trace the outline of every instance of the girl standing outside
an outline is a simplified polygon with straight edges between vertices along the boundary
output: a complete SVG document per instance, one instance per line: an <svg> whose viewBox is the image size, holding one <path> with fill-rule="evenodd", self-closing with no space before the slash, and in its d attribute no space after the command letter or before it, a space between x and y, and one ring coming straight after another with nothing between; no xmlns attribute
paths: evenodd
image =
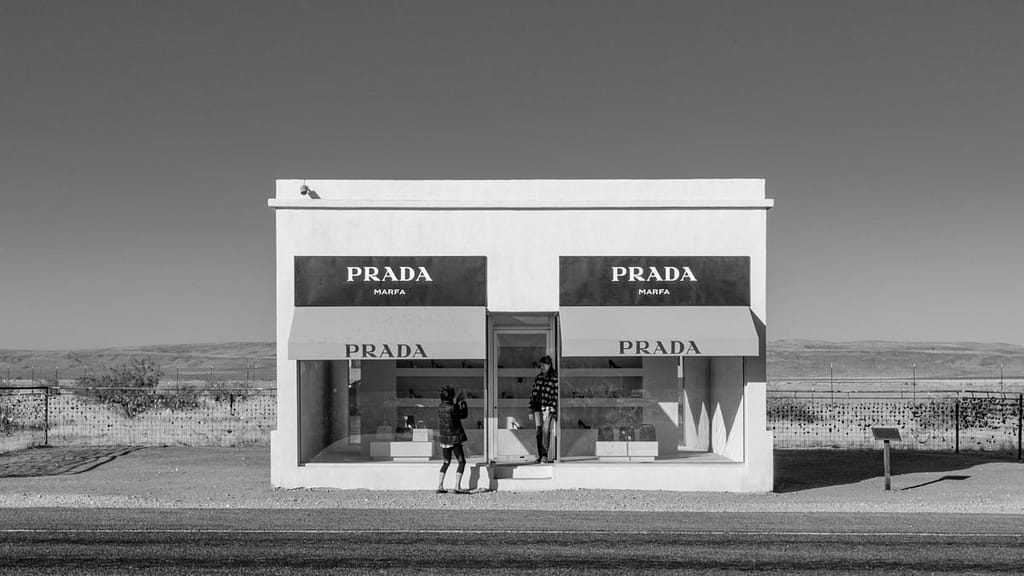
<svg viewBox="0 0 1024 576"><path fill-rule="evenodd" d="M438 407L438 439L444 460L440 472L437 493L441 494L448 493L444 488L444 479L454 453L458 461L458 465L456 477L456 493L468 493L460 486L466 463L464 451L462 444L467 441L467 436L460 421L468 416L468 407L461 391L457 397L453 387L447 385L441 388L440 397L441 402Z"/></svg>
<svg viewBox="0 0 1024 576"><path fill-rule="evenodd" d="M550 356L546 355L538 361L540 371L535 378L531 392L529 404L537 431L537 448L538 454L537 463L549 463L549 453L553 452L555 435L554 428L557 424L558 379Z"/></svg>

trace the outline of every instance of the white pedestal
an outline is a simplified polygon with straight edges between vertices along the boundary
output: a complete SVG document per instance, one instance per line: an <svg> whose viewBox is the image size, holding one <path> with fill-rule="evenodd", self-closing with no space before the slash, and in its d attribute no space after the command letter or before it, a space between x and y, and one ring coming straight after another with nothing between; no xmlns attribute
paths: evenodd
<svg viewBox="0 0 1024 576"><path fill-rule="evenodd" d="M600 460L617 461L652 461L658 456L658 441L597 441L595 445L595 454Z"/></svg>
<svg viewBox="0 0 1024 576"><path fill-rule="evenodd" d="M376 441L370 443L370 457L375 460L390 460L402 462L425 462L431 459L433 452L433 442L428 441L396 442Z"/></svg>

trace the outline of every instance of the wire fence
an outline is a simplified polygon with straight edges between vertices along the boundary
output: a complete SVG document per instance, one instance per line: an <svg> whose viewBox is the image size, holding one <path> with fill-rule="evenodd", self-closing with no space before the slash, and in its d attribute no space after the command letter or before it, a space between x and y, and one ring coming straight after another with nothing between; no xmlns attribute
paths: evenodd
<svg viewBox="0 0 1024 576"><path fill-rule="evenodd" d="M139 389L30 387L0 387L0 452L42 445L216 446L234 447L252 445L269 445L269 432L276 427L276 388Z"/></svg>
<svg viewBox="0 0 1024 576"><path fill-rule="evenodd" d="M45 373L13 373L10 379L0 378L0 452L37 445L159 445L220 446L269 445L269 432L276 427L276 373L274 367L164 369L159 385L148 390L82 387L88 369L81 369L77 375L56 371L44 379ZM1021 454L1024 413L1024 379L981 379L974 377L918 379L886 378L829 379L792 378L773 381L768 390L767 422L774 435L777 449L831 448L846 449L877 447L870 429L878 426L899 427L903 440L891 447L900 449L950 451L975 450Z"/></svg>
<svg viewBox="0 0 1024 576"><path fill-rule="evenodd" d="M1024 394L973 391L966 393L918 395L901 391L892 391L827 394L803 391L769 393L767 413L769 427L774 431L776 448L865 448L878 447L870 429L874 427L895 427L901 431L902 441L892 445L893 449L949 451L975 450L998 452L1014 452L1021 459Z"/></svg>

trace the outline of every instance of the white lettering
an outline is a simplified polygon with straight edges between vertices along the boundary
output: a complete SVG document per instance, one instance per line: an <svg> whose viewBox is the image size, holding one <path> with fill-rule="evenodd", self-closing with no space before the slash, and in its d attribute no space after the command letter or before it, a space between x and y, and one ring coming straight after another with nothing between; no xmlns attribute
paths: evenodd
<svg viewBox="0 0 1024 576"><path fill-rule="evenodd" d="M364 282L434 282L426 267L420 266L416 267L408 266L393 267L387 266L381 268L373 266L360 267L356 266L348 266L346 273L347 281L352 282L360 279Z"/></svg>
<svg viewBox="0 0 1024 576"><path fill-rule="evenodd" d="M406 295L406 291L401 288L375 288L372 293L376 296L387 296Z"/></svg>
<svg viewBox="0 0 1024 576"><path fill-rule="evenodd" d="M611 270L613 282L619 282L625 275L628 282L696 282L697 278L689 266L680 267L672 266L657 267L653 266L646 267L636 266L625 267L621 266L612 266Z"/></svg>

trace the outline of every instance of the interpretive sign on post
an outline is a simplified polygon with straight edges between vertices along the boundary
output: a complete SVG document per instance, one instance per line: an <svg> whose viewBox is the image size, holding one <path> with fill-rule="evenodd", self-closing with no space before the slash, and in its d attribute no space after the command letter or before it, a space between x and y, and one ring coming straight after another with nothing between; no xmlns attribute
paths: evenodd
<svg viewBox="0 0 1024 576"><path fill-rule="evenodd" d="M885 489L887 491L891 490L890 473L890 441L901 441L901 436L898 428L890 427L872 427L872 432L874 439L883 441Z"/></svg>

